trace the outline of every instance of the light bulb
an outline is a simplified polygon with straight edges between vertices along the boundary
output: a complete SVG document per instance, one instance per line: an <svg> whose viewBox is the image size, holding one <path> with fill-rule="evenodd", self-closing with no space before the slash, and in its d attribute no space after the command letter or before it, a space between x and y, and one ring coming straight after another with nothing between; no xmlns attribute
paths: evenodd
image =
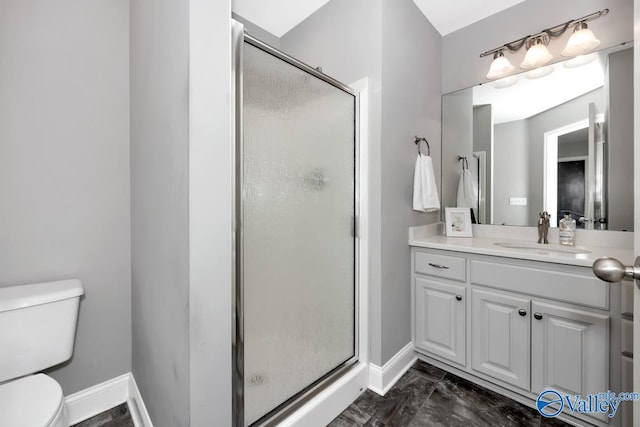
<svg viewBox="0 0 640 427"><path fill-rule="evenodd" d="M537 68L544 65L548 63L553 59L553 55L549 52L546 46L541 39L535 39L532 45L530 46L520 67L524 69L530 69Z"/></svg>
<svg viewBox="0 0 640 427"><path fill-rule="evenodd" d="M585 54L598 46L600 42L595 36L593 32L588 28L586 22L579 22L576 26L564 49L561 53L563 56L572 57Z"/></svg>
<svg viewBox="0 0 640 427"><path fill-rule="evenodd" d="M516 69L504 55L502 51L494 53L494 59L490 66L489 72L486 77L491 80L500 78L505 76L509 74Z"/></svg>

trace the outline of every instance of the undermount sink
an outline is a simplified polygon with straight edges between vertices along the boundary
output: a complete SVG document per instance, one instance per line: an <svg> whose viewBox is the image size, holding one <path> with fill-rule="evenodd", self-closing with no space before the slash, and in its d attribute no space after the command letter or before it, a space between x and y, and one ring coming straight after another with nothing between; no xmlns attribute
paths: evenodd
<svg viewBox="0 0 640 427"><path fill-rule="evenodd" d="M575 254L587 254L591 252L587 250L580 248L575 247L554 245L544 244L540 244L513 242L497 242L493 244L505 248L515 249L543 251L548 252L553 252Z"/></svg>

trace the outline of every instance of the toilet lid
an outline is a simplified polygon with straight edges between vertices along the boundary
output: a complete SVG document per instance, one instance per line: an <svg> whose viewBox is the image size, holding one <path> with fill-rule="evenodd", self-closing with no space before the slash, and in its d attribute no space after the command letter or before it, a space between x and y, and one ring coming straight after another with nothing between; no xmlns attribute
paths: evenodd
<svg viewBox="0 0 640 427"><path fill-rule="evenodd" d="M30 427L37 426L48 426L58 413L63 403L63 394L60 385L53 379L43 374L36 374L8 382L0 386L0 426Z"/></svg>

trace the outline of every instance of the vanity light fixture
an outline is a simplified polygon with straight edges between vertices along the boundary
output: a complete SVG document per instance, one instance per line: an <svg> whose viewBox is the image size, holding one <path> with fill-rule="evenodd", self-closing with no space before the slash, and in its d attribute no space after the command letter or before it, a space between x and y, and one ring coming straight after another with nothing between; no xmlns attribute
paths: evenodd
<svg viewBox="0 0 640 427"><path fill-rule="evenodd" d="M520 66L522 68L528 70L537 68L547 64L553 59L553 55L549 51L547 47L550 38L545 34L539 36L528 40L526 44L529 46L524 59Z"/></svg>
<svg viewBox="0 0 640 427"><path fill-rule="evenodd" d="M495 56L486 79L492 80L507 76L515 70L508 60L504 55L505 51L516 52L525 47L527 52L521 66L525 69L534 69L548 64L553 58L547 47L550 41L563 35L570 27L574 26L574 31L562 53L563 56L576 56L584 54L598 46L600 42L595 37L592 31L588 28L586 23L608 14L609 8L545 29L536 34L526 36L480 54L480 58L491 55Z"/></svg>
<svg viewBox="0 0 640 427"><path fill-rule="evenodd" d="M596 39L594 34L587 26L586 21L582 21L575 25L574 32L568 41L566 46L562 52L561 51L562 56L573 57L587 53L596 48L600 44L600 40Z"/></svg>
<svg viewBox="0 0 640 427"><path fill-rule="evenodd" d="M491 80L497 79L501 77L506 76L512 73L516 69L505 56L502 50L501 50L494 53L494 59L491 64L489 71L486 77Z"/></svg>

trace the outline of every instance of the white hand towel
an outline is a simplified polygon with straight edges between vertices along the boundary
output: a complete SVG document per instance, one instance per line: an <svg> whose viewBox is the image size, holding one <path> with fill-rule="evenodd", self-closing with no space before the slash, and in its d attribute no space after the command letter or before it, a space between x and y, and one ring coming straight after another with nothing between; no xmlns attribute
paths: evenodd
<svg viewBox="0 0 640 427"><path fill-rule="evenodd" d="M413 209L422 212L433 212L440 209L440 205L433 168L432 159L428 156L421 155L419 154L417 158L414 173Z"/></svg>
<svg viewBox="0 0 640 427"><path fill-rule="evenodd" d="M478 208L477 195L472 180L471 174L469 170L465 168L460 174L457 192L457 207L464 208Z"/></svg>
<svg viewBox="0 0 640 427"><path fill-rule="evenodd" d="M425 212L422 202L422 177L423 163L421 158L422 156L418 154L414 170L413 195L413 209L421 212Z"/></svg>

